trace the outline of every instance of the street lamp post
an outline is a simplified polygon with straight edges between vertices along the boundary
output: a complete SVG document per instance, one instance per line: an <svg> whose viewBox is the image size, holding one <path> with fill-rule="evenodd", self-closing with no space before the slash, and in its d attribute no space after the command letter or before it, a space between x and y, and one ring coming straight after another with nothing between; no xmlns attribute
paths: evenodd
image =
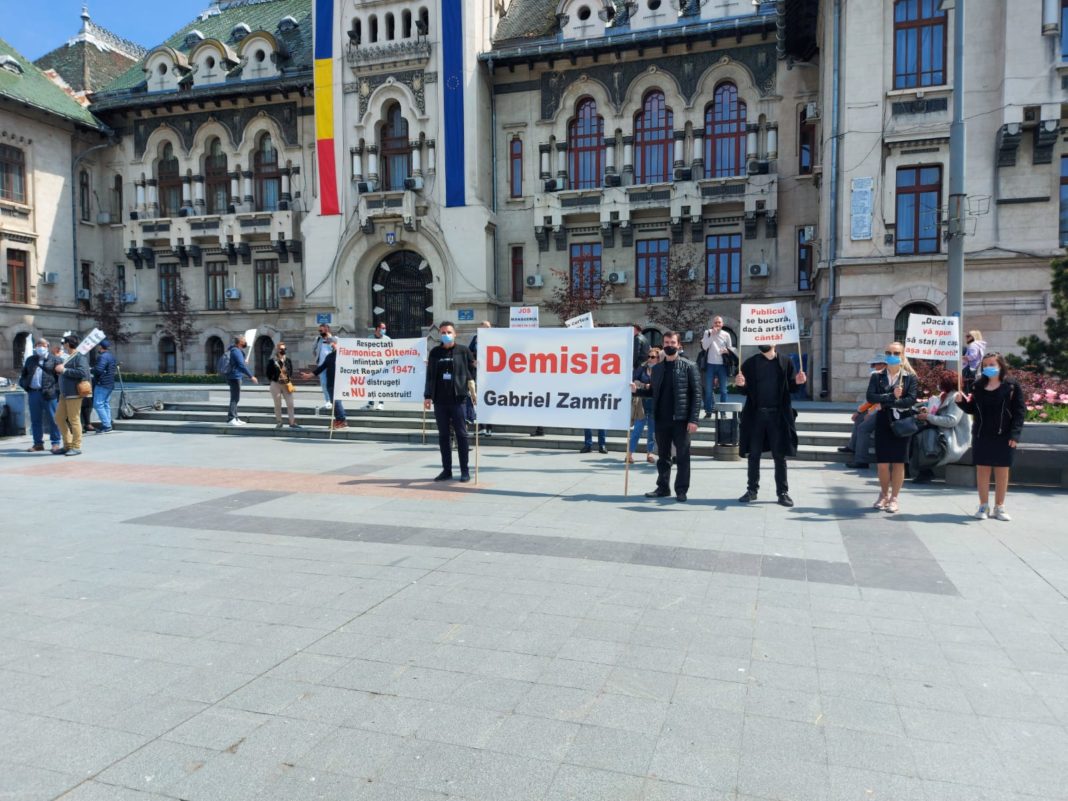
<svg viewBox="0 0 1068 801"><path fill-rule="evenodd" d="M947 314L962 317L964 302L964 226L966 195L964 185L965 159L965 127L963 112L965 0L943 0L940 7L944 10L954 8L953 115L950 130L949 196L948 211Z"/></svg>

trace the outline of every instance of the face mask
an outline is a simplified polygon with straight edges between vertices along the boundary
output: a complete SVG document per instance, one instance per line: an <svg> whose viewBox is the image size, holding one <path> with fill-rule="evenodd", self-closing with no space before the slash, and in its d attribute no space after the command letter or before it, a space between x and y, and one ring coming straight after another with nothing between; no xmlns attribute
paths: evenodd
<svg viewBox="0 0 1068 801"><path fill-rule="evenodd" d="M387 328L382 328L379 332L379 336L384 336L386 333Z"/></svg>
<svg viewBox="0 0 1068 801"><path fill-rule="evenodd" d="M34 349L34 353L40 358L46 358L48 354L48 349L45 347L38 347Z"/></svg>
<svg viewBox="0 0 1068 801"><path fill-rule="evenodd" d="M663 352L668 356L675 356L678 352L678 348L675 346L663 346Z"/></svg>
<svg viewBox="0 0 1068 801"><path fill-rule="evenodd" d="M983 368L982 372L984 376L988 378L988 379L998 377L1000 374L1000 368L997 366L988 366Z"/></svg>
<svg viewBox="0 0 1068 801"><path fill-rule="evenodd" d="M287 352L283 349L280 349L278 352L280 357L284 357L286 353Z"/></svg>
<svg viewBox="0 0 1068 801"><path fill-rule="evenodd" d="M453 344L455 337L451 334L442 334L441 339L442 343L446 345Z"/></svg>
<svg viewBox="0 0 1068 801"><path fill-rule="evenodd" d="M896 355L889 355L886 360L886 364L892 366L897 366L901 364L901 358Z"/></svg>
<svg viewBox="0 0 1068 801"><path fill-rule="evenodd" d="M759 345L758 348L761 353L766 353L771 352L772 346L768 345Z"/></svg>

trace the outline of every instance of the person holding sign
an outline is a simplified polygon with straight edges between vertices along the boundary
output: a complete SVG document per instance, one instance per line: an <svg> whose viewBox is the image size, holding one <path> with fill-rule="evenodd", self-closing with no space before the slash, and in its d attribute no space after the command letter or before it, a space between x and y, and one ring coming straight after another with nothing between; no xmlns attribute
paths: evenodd
<svg viewBox="0 0 1068 801"><path fill-rule="evenodd" d="M741 417L739 454L748 458L747 491L738 499L742 504L757 501L760 478L760 461L764 451L770 451L773 457L777 499L779 504L790 508L795 504L788 493L786 456L796 456L798 440L791 397L798 387L808 382L804 371L796 371L792 358L777 353L774 345L762 344L758 346L760 352L752 356L743 363L734 384L746 397Z"/></svg>
<svg viewBox="0 0 1068 801"><path fill-rule="evenodd" d="M651 384L632 382L632 391L635 395L652 398L656 444L658 456L657 465L658 475L656 489L645 494L647 498L669 497L672 450L675 446L677 471L674 487L678 502L686 502L690 481L690 437L696 432L701 406L700 376L695 363L680 357L679 333L670 331L663 335L662 349L665 359L652 367Z"/></svg>
<svg viewBox="0 0 1068 801"><path fill-rule="evenodd" d="M911 410L917 400L918 386L917 378L905 360L901 343L893 342L886 352L886 370L871 375L866 396L867 402L879 404L874 435L877 468L881 494L872 507L893 514L899 510L898 496L904 482L906 465L911 436L902 436L895 432L893 423Z"/></svg>
<svg viewBox="0 0 1068 801"><path fill-rule="evenodd" d="M1026 404L1021 386L1014 380L1007 377L1007 366L1000 353L985 353L981 362L981 374L970 397L958 392L955 397L961 408L974 416L972 431L972 459L975 466L980 506L974 516L978 519L994 518L1001 521L1012 520L1004 508L1010 470L1021 435L1026 414ZM992 511L989 506L989 488L992 471L995 483L995 504Z"/></svg>
<svg viewBox="0 0 1068 801"><path fill-rule="evenodd" d="M330 349L324 360L313 372L316 376L325 374L327 391L332 404L332 410L333 418L330 425L333 430L340 430L348 427L344 406L341 400L335 396L337 351L338 343L337 337L329 335L323 340Z"/></svg>
<svg viewBox="0 0 1068 801"><path fill-rule="evenodd" d="M474 359L469 349L465 346L457 344L454 323L444 320L438 327L442 343L431 350L428 358L424 394L424 408L428 410L433 406L437 426L442 465L442 471L435 477L434 481L445 481L453 478L450 430L455 434L458 450L461 482L470 482L468 437L464 414L464 405L468 392L468 383L474 380Z"/></svg>
<svg viewBox="0 0 1068 801"><path fill-rule="evenodd" d="M723 317L716 316L712 322L712 327L703 333L701 346L706 355L704 398L705 420L711 417L715 400L713 381L718 381L719 402L723 403L727 402L728 370L724 359L729 358L733 349L729 332L723 330Z"/></svg>

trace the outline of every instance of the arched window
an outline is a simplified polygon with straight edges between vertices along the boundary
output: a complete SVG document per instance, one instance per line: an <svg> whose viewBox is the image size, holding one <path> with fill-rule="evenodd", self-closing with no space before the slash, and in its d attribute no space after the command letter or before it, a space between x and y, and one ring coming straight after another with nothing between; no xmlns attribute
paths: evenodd
<svg viewBox="0 0 1068 801"><path fill-rule="evenodd" d="M89 176L87 170L81 170L79 177L79 193L80 215L81 220L86 222L90 221L91 210L90 203L90 189Z"/></svg>
<svg viewBox="0 0 1068 801"><path fill-rule="evenodd" d="M214 373L219 360L224 352L224 345L222 339L217 336L209 337L205 345L205 356L206 360L205 373L210 374Z"/></svg>
<svg viewBox="0 0 1068 801"><path fill-rule="evenodd" d="M515 198L520 198L523 194L523 145L521 137L514 137L510 142L510 151L509 155L510 165L509 173L510 177L510 197Z"/></svg>
<svg viewBox="0 0 1068 801"><path fill-rule="evenodd" d="M280 176L278 164L278 153L275 148L270 134L264 133L260 139L254 157L254 170L256 211L273 211L277 210L280 197Z"/></svg>
<svg viewBox="0 0 1068 801"><path fill-rule="evenodd" d="M399 103L392 103L387 107L386 118L381 130L381 140L382 188L388 191L404 190L404 180L411 175L411 150L408 137L408 123L402 115Z"/></svg>
<svg viewBox="0 0 1068 801"><path fill-rule="evenodd" d="M670 181L670 173L673 151L673 113L666 105L664 93L659 90L652 90L643 99L642 109L634 118L635 182L640 184Z"/></svg>
<svg viewBox="0 0 1068 801"><path fill-rule="evenodd" d="M719 178L745 175L746 123L746 104L738 98L737 86L730 82L724 82L716 88L713 102L705 108L705 177Z"/></svg>
<svg viewBox="0 0 1068 801"><path fill-rule="evenodd" d="M23 150L9 145L0 144L0 199L21 203L26 202L25 185L25 162Z"/></svg>
<svg viewBox="0 0 1068 801"><path fill-rule="evenodd" d="M395 19L393 13L387 13L385 16L385 37L387 41L391 41L395 39Z"/></svg>
<svg viewBox="0 0 1068 801"><path fill-rule="evenodd" d="M933 316L939 316L939 311L933 305L923 302L916 302L904 306L895 318L894 327L894 340L898 342L904 342L907 336L909 318L911 314L917 314Z"/></svg>
<svg viewBox="0 0 1068 801"><path fill-rule="evenodd" d="M404 10L401 17L402 23L402 38L406 39L411 38L412 32L412 16L410 10Z"/></svg>
<svg viewBox="0 0 1068 801"><path fill-rule="evenodd" d="M169 336L165 336L160 339L158 347L159 363L159 374L173 374L177 373L177 350L175 340Z"/></svg>
<svg viewBox="0 0 1068 801"><path fill-rule="evenodd" d="M372 14L369 19L369 39L370 43L376 43L378 40L378 20L377 15Z"/></svg>
<svg viewBox="0 0 1068 801"><path fill-rule="evenodd" d="M160 213L164 217L172 217L177 216L181 205L181 180L179 174L179 163L171 143L166 143L163 147L157 169L157 173Z"/></svg>
<svg viewBox="0 0 1068 801"><path fill-rule="evenodd" d="M587 97L580 100L576 107L576 116L569 124L568 133L568 142L570 189L590 189L600 187L603 181L604 157L604 130L603 117L598 115L595 99Z"/></svg>
<svg viewBox="0 0 1068 801"><path fill-rule="evenodd" d="M419 11L418 16L417 31L420 36L427 36L429 31L429 20L428 9L425 7L421 7Z"/></svg>
<svg viewBox="0 0 1068 801"><path fill-rule="evenodd" d="M210 214L223 214L227 212L229 201L229 184L227 155L223 152L221 140L217 136L209 142L204 168L206 191L206 211Z"/></svg>

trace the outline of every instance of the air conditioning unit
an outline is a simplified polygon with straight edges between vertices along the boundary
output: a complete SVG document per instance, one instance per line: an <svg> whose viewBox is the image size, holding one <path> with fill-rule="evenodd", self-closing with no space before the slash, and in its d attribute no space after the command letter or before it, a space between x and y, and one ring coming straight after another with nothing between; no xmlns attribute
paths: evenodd
<svg viewBox="0 0 1068 801"><path fill-rule="evenodd" d="M754 263L748 265L747 271L750 278L764 278L768 277L770 273L769 266L767 263Z"/></svg>
<svg viewBox="0 0 1068 801"><path fill-rule="evenodd" d="M128 305L133 304L137 302L137 295L133 293L126 293L122 295L122 303Z"/></svg>
<svg viewBox="0 0 1068 801"><path fill-rule="evenodd" d="M806 121L816 120L820 118L819 105L815 102L808 102L805 107L805 117Z"/></svg>
<svg viewBox="0 0 1068 801"><path fill-rule="evenodd" d="M610 284L621 285L627 283L627 276L626 272L610 272L608 275L608 281Z"/></svg>
<svg viewBox="0 0 1068 801"><path fill-rule="evenodd" d="M80 301L89 301L91 298L91 293L89 289L82 288L77 290L77 299Z"/></svg>
<svg viewBox="0 0 1068 801"><path fill-rule="evenodd" d="M226 288L224 291L224 296L226 300L239 300L241 297L241 291L237 288Z"/></svg>
<svg viewBox="0 0 1068 801"><path fill-rule="evenodd" d="M409 177L404 179L403 185L405 190L414 191L422 190L423 186L423 181L422 177Z"/></svg>
<svg viewBox="0 0 1068 801"><path fill-rule="evenodd" d="M812 225L807 225L803 227L803 234L806 242L813 242L816 237L816 226Z"/></svg>
<svg viewBox="0 0 1068 801"><path fill-rule="evenodd" d="M130 217L131 221L138 221L140 216L138 211L131 211L130 213Z"/></svg>
<svg viewBox="0 0 1068 801"><path fill-rule="evenodd" d="M44 278L43 283L46 285L54 285L58 282L59 278L59 274L56 272L49 272L44 274Z"/></svg>
<svg viewBox="0 0 1068 801"><path fill-rule="evenodd" d="M541 275L531 275L526 277L526 286L530 288L540 288L544 286L544 281Z"/></svg>
<svg viewBox="0 0 1068 801"><path fill-rule="evenodd" d="M558 191L564 188L562 179L554 178L556 179L549 179L544 182L544 192L551 192Z"/></svg>
<svg viewBox="0 0 1068 801"><path fill-rule="evenodd" d="M107 225L111 223L111 216L110 212L99 212L97 215L97 223L103 225Z"/></svg>
<svg viewBox="0 0 1068 801"><path fill-rule="evenodd" d="M357 191L362 194L376 191L378 185L373 181L361 181L357 183Z"/></svg>
<svg viewBox="0 0 1068 801"><path fill-rule="evenodd" d="M295 291L293 287L286 286L278 287L278 297L282 299L293 299L295 296Z"/></svg>

